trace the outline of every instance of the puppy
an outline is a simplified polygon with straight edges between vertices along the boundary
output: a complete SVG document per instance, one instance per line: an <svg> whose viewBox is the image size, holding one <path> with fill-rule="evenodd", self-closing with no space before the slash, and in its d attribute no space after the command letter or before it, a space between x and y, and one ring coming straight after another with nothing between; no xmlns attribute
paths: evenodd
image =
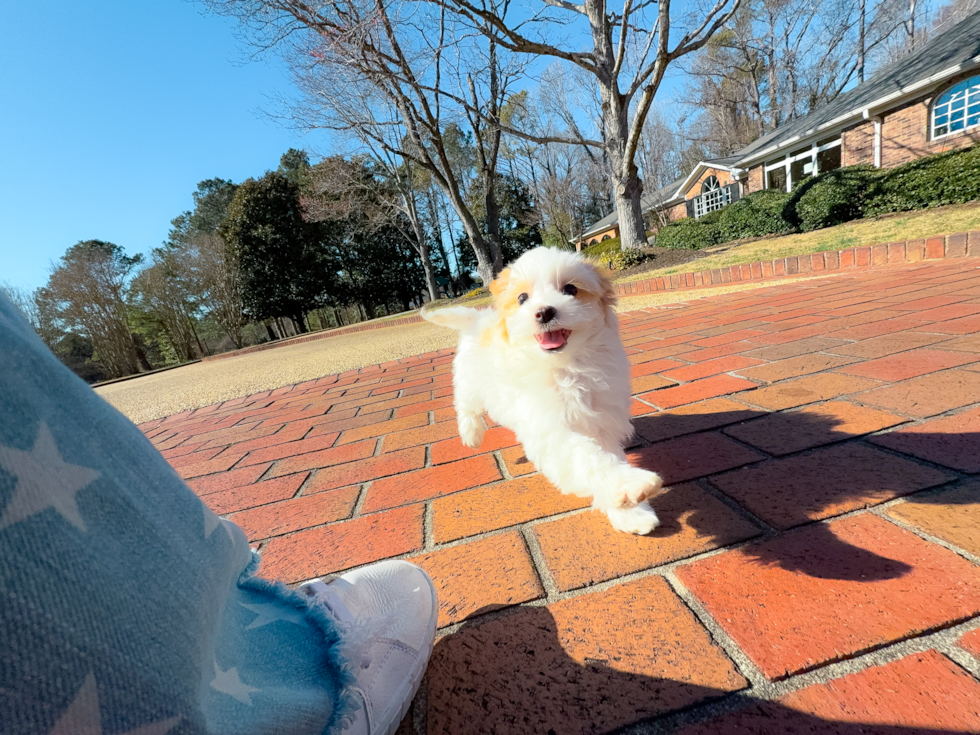
<svg viewBox="0 0 980 735"><path fill-rule="evenodd" d="M514 432L523 445L528 460L564 493L593 498L593 507L606 513L614 528L639 535L651 532L659 521L648 500L661 492L662 483L658 474L629 465L623 447L633 434L630 418L630 380L628 360L620 339L612 284L590 262L570 252L540 247L523 254L490 285L495 308L482 310L456 306L422 313L428 321L462 332L454 364L454 400L461 440L467 447L479 448L484 434L483 413Z"/></svg>

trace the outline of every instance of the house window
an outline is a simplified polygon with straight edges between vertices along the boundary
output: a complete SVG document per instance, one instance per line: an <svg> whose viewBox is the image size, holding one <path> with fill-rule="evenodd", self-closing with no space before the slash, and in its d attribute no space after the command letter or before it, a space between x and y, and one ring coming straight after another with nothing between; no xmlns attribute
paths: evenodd
<svg viewBox="0 0 980 735"><path fill-rule="evenodd" d="M711 212L722 208L730 203L730 190L726 187L722 187L716 177L712 175L706 178L702 184L701 189L702 194L694 199L694 210L695 218L699 219L703 216Z"/></svg>
<svg viewBox="0 0 980 735"><path fill-rule="evenodd" d="M841 137L835 137L814 142L811 146L798 149L789 155L767 162L765 166L767 188L787 191L791 191L794 185L814 175L836 169L841 167Z"/></svg>
<svg viewBox="0 0 980 735"><path fill-rule="evenodd" d="M935 102L932 115L932 138L941 137L980 125L980 74L957 83L945 91Z"/></svg>
<svg viewBox="0 0 980 735"><path fill-rule="evenodd" d="M820 173L840 168L841 166L841 147L838 143L838 145L819 151L817 155L817 161L818 169Z"/></svg>

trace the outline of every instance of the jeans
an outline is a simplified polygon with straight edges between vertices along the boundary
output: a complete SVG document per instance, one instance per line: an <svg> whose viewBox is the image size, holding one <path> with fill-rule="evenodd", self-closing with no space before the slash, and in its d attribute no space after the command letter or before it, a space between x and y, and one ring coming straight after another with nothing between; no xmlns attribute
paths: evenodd
<svg viewBox="0 0 980 735"><path fill-rule="evenodd" d="M8 300L0 294L0 733L88 733L158 735L169 733L317 733L334 731L351 706L345 692L350 676L340 651L341 634L334 620L286 587L255 576L258 564L241 529L206 508L134 425L99 397L55 358Z"/></svg>

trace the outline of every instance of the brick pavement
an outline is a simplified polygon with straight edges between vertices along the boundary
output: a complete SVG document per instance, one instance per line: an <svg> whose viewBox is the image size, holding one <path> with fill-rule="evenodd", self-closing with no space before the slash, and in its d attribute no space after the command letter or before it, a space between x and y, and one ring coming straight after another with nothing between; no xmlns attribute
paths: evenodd
<svg viewBox="0 0 980 735"><path fill-rule="evenodd" d="M140 426L209 507L240 524L264 555L263 574L293 583L390 557L409 558L427 568L440 590L440 632L424 690L400 732L691 732L980 732L980 434L980 261L968 258L844 273L622 315L622 334L634 368L635 462L660 472L671 489L654 502L664 524L646 539L616 533L579 498L562 496L534 471L509 430L491 426L479 451L462 448L454 429L450 352L427 354L238 399Z"/></svg>

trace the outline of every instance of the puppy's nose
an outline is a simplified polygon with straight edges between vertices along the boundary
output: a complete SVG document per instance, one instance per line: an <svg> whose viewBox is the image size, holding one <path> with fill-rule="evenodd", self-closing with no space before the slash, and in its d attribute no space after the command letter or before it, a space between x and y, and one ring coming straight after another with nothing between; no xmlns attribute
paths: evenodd
<svg viewBox="0 0 980 735"><path fill-rule="evenodd" d="M540 323L545 324L549 323L556 315L556 309L550 305L541 309L536 312L536 318Z"/></svg>

